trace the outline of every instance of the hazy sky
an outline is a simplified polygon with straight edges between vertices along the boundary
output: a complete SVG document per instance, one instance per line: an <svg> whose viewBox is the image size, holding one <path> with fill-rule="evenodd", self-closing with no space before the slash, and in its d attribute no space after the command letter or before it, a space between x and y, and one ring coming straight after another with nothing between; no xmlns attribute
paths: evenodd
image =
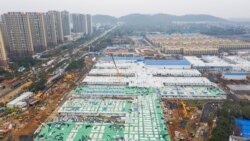
<svg viewBox="0 0 250 141"><path fill-rule="evenodd" d="M118 17L128 14L135 13L150 14L163 13L179 15L192 14L208 14L225 18L236 18L234 17L243 18L250 18L250 0L0 0L0 13L12 11L36 11L43 12L49 10L67 10L71 12L97 14L106 14Z"/></svg>

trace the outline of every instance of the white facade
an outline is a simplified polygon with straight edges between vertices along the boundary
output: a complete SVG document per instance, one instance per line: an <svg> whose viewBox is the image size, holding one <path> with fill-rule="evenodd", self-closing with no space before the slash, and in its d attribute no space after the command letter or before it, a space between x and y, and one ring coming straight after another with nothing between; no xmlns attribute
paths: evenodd
<svg viewBox="0 0 250 141"><path fill-rule="evenodd" d="M183 77L196 77L201 76L201 74L198 70L194 69L165 69L153 68L149 68L148 71L152 73L153 76L168 76Z"/></svg>
<svg viewBox="0 0 250 141"><path fill-rule="evenodd" d="M117 76L118 74L117 70L115 69L93 69L89 72L89 76ZM119 69L120 76L135 76L135 71L131 69L121 69L121 70Z"/></svg>
<svg viewBox="0 0 250 141"><path fill-rule="evenodd" d="M94 68L101 69L115 69L115 66L113 62L99 62L101 63L97 63ZM118 63L116 64L119 69L127 69L131 68L134 64L135 63Z"/></svg>
<svg viewBox="0 0 250 141"><path fill-rule="evenodd" d="M237 70L240 70L250 72L250 61L246 60L248 59L243 59L242 57L236 56L225 56L224 59L225 60L233 64L234 64L234 68Z"/></svg>
<svg viewBox="0 0 250 141"><path fill-rule="evenodd" d="M87 25L87 34L92 34L93 32L93 27L92 20L92 16L88 14L86 15Z"/></svg>
<svg viewBox="0 0 250 141"><path fill-rule="evenodd" d="M24 102L24 101L29 99L30 98L35 94L31 92L23 92L25 93L21 94L22 95L13 100L8 103L7 102L7 107L10 108L12 108L18 106L19 101L20 102Z"/></svg>
<svg viewBox="0 0 250 141"><path fill-rule="evenodd" d="M226 80L247 80L247 75L242 75L244 74L240 75L228 74L222 74L222 78Z"/></svg>
<svg viewBox="0 0 250 141"><path fill-rule="evenodd" d="M153 68L168 69L191 69L191 65L145 65L146 68Z"/></svg>
<svg viewBox="0 0 250 141"><path fill-rule="evenodd" d="M175 85L182 86L212 86L216 85L207 79L208 78L202 77L166 77L168 78L162 77L154 77L154 81L160 83L161 83L166 86L174 86L172 85L177 86Z"/></svg>
<svg viewBox="0 0 250 141"><path fill-rule="evenodd" d="M130 81L130 78L122 77L102 77L92 76L88 76L82 81L84 84L93 85L128 85Z"/></svg>
<svg viewBox="0 0 250 141"><path fill-rule="evenodd" d="M219 72L228 71L232 70L233 66L233 65L216 56L202 56L202 58L199 58L195 56L185 56L184 58L190 62L193 68L197 69L202 72L207 71Z"/></svg>

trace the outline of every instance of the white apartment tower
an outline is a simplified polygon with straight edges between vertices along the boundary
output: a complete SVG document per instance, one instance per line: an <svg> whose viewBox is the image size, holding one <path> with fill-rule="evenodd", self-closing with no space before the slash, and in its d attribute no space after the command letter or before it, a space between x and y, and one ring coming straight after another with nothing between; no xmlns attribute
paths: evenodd
<svg viewBox="0 0 250 141"><path fill-rule="evenodd" d="M63 36L67 36L70 35L71 31L70 26L70 16L69 12L65 11L62 11L61 14L62 22L63 32Z"/></svg>
<svg viewBox="0 0 250 141"><path fill-rule="evenodd" d="M7 66L7 56L6 52L3 38L2 33L0 28L0 66Z"/></svg>
<svg viewBox="0 0 250 141"><path fill-rule="evenodd" d="M93 32L92 18L92 16L88 14L86 17L87 17L87 34L92 34Z"/></svg>
<svg viewBox="0 0 250 141"><path fill-rule="evenodd" d="M73 32L76 33L80 33L87 34L87 16L82 14L73 14L71 15L73 26Z"/></svg>
<svg viewBox="0 0 250 141"><path fill-rule="evenodd" d="M30 26L29 18L28 14L20 12L11 12L4 14L2 17L3 23L5 24L7 33L9 48L9 54L13 56L23 56L30 55L34 54L34 51L32 37Z"/></svg>
<svg viewBox="0 0 250 141"><path fill-rule="evenodd" d="M35 52L39 52L43 51L47 49L47 41L46 37L45 20L45 15L43 13L39 13L31 12L33 13L29 12L31 13L27 13L29 18L31 32L33 44L33 49L34 47Z"/></svg>

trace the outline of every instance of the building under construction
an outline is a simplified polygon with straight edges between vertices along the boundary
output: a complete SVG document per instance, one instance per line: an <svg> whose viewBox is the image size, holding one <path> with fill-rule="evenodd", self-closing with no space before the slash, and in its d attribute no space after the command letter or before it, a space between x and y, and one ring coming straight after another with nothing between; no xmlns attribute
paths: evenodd
<svg viewBox="0 0 250 141"><path fill-rule="evenodd" d="M70 92L71 98L66 101L59 109L57 118L53 121L42 125L36 133L35 141L46 140L123 140L139 140L170 141L169 131L163 114L163 108L161 104L161 98L184 99L209 99L218 100L227 98L225 93L217 87L217 85L211 82L200 74L197 70L191 68L190 63L186 60L146 60L140 57L112 57L100 58L97 63L82 82L82 83Z"/></svg>

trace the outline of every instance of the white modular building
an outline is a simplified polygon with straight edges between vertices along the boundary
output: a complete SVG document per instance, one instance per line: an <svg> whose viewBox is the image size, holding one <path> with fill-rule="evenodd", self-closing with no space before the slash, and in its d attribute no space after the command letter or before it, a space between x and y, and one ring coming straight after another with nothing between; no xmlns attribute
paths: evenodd
<svg viewBox="0 0 250 141"><path fill-rule="evenodd" d="M113 62L98 62L94 67L94 68L99 69L116 69L116 68ZM133 63L118 63L116 64L119 69L128 69L132 67Z"/></svg>
<svg viewBox="0 0 250 141"><path fill-rule="evenodd" d="M17 103L16 102L15 107L23 108L27 106L27 102L21 102L23 101Z"/></svg>
<svg viewBox="0 0 250 141"><path fill-rule="evenodd" d="M247 73L243 72L225 72L227 73L223 73L221 78L225 79L226 80L247 80Z"/></svg>
<svg viewBox="0 0 250 141"><path fill-rule="evenodd" d="M142 57L113 57L115 61L115 62L124 63L128 63L139 62L143 62L144 60L144 58ZM103 57L99 59L101 62L113 62L113 61L112 57Z"/></svg>
<svg viewBox="0 0 250 141"><path fill-rule="evenodd" d="M150 68L146 70L150 72L149 73L153 74L151 75L158 77L156 76L161 77L197 77L201 76L201 74L198 70L194 69L168 69L154 68Z"/></svg>
<svg viewBox="0 0 250 141"><path fill-rule="evenodd" d="M82 82L83 84L92 85L129 85L129 84L131 80L130 78L124 77L105 77L91 76L87 76Z"/></svg>
<svg viewBox="0 0 250 141"><path fill-rule="evenodd" d="M81 95L88 93L85 97L90 97L94 94L104 96L106 95L102 93L107 92L106 96L133 96L134 90L129 89L126 87L139 88L153 88L160 89L164 88L164 91L162 91L162 97L169 98L177 98L190 99L194 98L201 99L225 99L225 94L218 88L216 84L210 81L206 77L202 77L201 73L196 69L191 69L191 65L187 59L182 60L149 60L129 62L120 61L116 62L120 72L122 75L117 76L117 71L116 71L114 63L109 61L100 61L94 66L98 66L91 70L89 74L82 82L84 87L77 89L76 94L75 92L76 97L82 97ZM206 65L209 64L215 64L217 63L208 60L212 58L205 58L204 60L199 58L194 57L192 58L197 59L197 66L200 65L203 67L213 68L212 65ZM219 67L228 65L225 61L221 61L221 65L217 64ZM110 87L108 92L102 87ZM121 65L127 67L123 69L119 68ZM125 87L120 89L111 87ZM89 88L94 86L99 88ZM131 77L131 73L133 76Z"/></svg>
<svg viewBox="0 0 250 141"><path fill-rule="evenodd" d="M117 69L92 69L89 73L88 75L91 76L117 76L119 72L119 76L134 77L135 75L135 71L132 69L118 69L118 71L117 73Z"/></svg>
<svg viewBox="0 0 250 141"><path fill-rule="evenodd" d="M226 97L225 93L219 89L215 87L197 86L166 86L160 89L162 98L175 99L175 98L182 99L225 99Z"/></svg>
<svg viewBox="0 0 250 141"><path fill-rule="evenodd" d="M190 62L192 66L192 68L198 69L199 71L204 72L208 71L212 72L216 72L218 73L226 71L231 71L233 69L233 65L216 56L202 56L202 58L199 58L195 56L185 56L184 58Z"/></svg>
<svg viewBox="0 0 250 141"><path fill-rule="evenodd" d="M250 72L250 61L246 59L241 58L243 57L235 56L226 56L225 55L224 60L229 62L233 64L234 66L234 70L238 70Z"/></svg>
<svg viewBox="0 0 250 141"><path fill-rule="evenodd" d="M166 77L168 78L160 77L154 77L154 81L156 82L160 82L161 83L165 86L214 86L216 85L207 79L208 78L202 77Z"/></svg>
<svg viewBox="0 0 250 141"><path fill-rule="evenodd" d="M24 102L33 96L35 94L32 92L25 92L18 97L8 103L7 102L7 107L10 108L17 107L18 105L22 105L24 104L19 102Z"/></svg>
<svg viewBox="0 0 250 141"><path fill-rule="evenodd" d="M77 99L71 99L66 101L59 110L59 114L62 115L78 115L93 116L101 115L110 116L120 116L124 117L126 114L126 112L124 111L127 101L128 100L120 100L114 99L116 100L110 99L79 99L75 98Z"/></svg>
<svg viewBox="0 0 250 141"><path fill-rule="evenodd" d="M145 67L150 68L163 68L167 69L165 68L172 69L190 69L191 67L191 65L188 60L184 59L185 60L146 60L144 61Z"/></svg>

